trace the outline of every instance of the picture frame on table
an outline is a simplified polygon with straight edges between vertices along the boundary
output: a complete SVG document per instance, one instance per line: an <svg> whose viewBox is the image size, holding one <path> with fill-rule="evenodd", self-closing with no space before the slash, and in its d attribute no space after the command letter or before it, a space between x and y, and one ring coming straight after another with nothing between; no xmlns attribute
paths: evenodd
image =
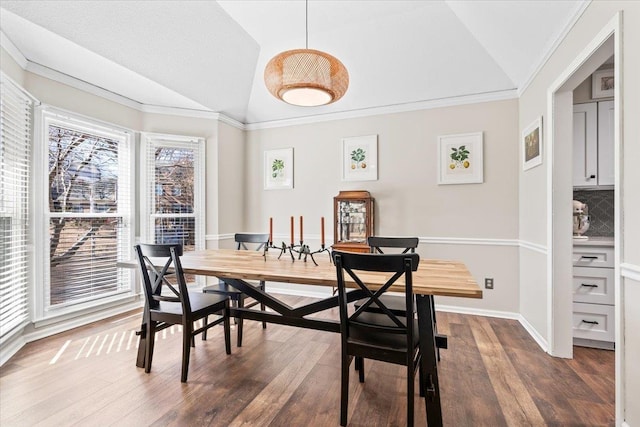
<svg viewBox="0 0 640 427"><path fill-rule="evenodd" d="M264 190L292 189L294 185L293 148L285 148L281 149L267 150L264 153Z"/></svg>
<svg viewBox="0 0 640 427"><path fill-rule="evenodd" d="M523 130L522 135L522 161L523 171L525 171L542 164L543 138L542 117L539 117Z"/></svg>
<svg viewBox="0 0 640 427"><path fill-rule="evenodd" d="M342 181L373 181L378 179L378 171L377 166L378 162L377 149L377 135L370 135L366 136L351 137L342 139L341 162L342 160Z"/></svg>
<svg viewBox="0 0 640 427"><path fill-rule="evenodd" d="M471 133L455 134L438 136L438 184L442 185L449 184L468 184L483 183L483 132L473 132Z"/></svg>
<svg viewBox="0 0 640 427"><path fill-rule="evenodd" d="M614 69L603 70L595 71L592 75L592 98L598 98L613 97L614 95L615 82L614 79Z"/></svg>

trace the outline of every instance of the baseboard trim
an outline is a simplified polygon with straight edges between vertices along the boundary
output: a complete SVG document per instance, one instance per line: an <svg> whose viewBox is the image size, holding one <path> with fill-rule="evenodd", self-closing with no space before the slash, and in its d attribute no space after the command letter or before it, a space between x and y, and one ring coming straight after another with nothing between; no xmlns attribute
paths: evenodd
<svg viewBox="0 0 640 427"><path fill-rule="evenodd" d="M91 313L39 327L29 332L25 332L18 334L13 338L3 344L0 350L0 367L20 350L25 344L50 336L97 321L101 320L143 307L143 301L136 301Z"/></svg>
<svg viewBox="0 0 640 427"><path fill-rule="evenodd" d="M495 310L490 310L457 306L436 304L436 311L448 312L452 313L473 315L497 318L509 319L514 320L519 320L519 313L501 311Z"/></svg>
<svg viewBox="0 0 640 427"><path fill-rule="evenodd" d="M550 354L547 340L541 335L539 333L520 313L518 316L518 320L520 323L534 340L540 346L542 350L549 354Z"/></svg>
<svg viewBox="0 0 640 427"><path fill-rule="evenodd" d="M266 287L269 293L273 293L285 295L298 296L316 298L327 298L332 296L332 288L321 286L312 287L308 285L303 285L289 284L289 286L281 286L285 284L277 282L267 282Z"/></svg>
<svg viewBox="0 0 640 427"><path fill-rule="evenodd" d="M27 343L23 335L17 333L15 336L4 343L0 348L0 366L2 366L12 357Z"/></svg>

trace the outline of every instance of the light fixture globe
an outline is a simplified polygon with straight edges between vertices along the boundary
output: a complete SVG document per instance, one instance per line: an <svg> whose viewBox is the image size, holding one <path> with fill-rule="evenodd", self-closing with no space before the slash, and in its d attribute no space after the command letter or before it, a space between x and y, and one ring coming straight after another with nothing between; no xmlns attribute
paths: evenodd
<svg viewBox="0 0 640 427"><path fill-rule="evenodd" d="M266 86L270 93L277 98L292 105L303 106L317 106L329 104L338 100L346 93L349 82L349 75L344 65L336 58L324 52L310 49L297 49L283 52L271 59L265 68L264 77Z"/></svg>

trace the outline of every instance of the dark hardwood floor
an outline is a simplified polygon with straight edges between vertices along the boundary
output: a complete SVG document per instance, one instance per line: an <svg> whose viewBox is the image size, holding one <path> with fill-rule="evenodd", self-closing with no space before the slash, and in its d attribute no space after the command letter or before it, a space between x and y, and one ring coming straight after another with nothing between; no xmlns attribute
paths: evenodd
<svg viewBox="0 0 640 427"><path fill-rule="evenodd" d="M339 335L271 324L264 331L258 322L246 321L242 348L233 347L230 357L225 354L221 327L212 329L206 343L198 339L192 352L188 382L180 383L181 333L177 327L159 332L151 374L135 367L137 338L132 332L139 327L141 315L137 311L28 344L0 369L0 426L22 426L339 426L340 354ZM552 358L543 352L517 321L438 312L438 329L449 336L449 349L443 350L439 369L444 425L452 426L614 426L614 352L575 347L573 360ZM360 384L353 370L350 380L349 426L405 426L406 391L403 367L366 360L366 383ZM424 400L416 394L416 426L426 425ZM285 297L288 303L293 305L307 298ZM331 310L328 315L337 317L337 311Z"/></svg>

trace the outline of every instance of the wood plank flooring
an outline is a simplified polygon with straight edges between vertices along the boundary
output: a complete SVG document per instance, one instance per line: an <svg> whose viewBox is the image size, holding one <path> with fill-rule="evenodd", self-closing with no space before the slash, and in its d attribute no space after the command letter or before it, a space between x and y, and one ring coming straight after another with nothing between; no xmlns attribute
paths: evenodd
<svg viewBox="0 0 640 427"><path fill-rule="evenodd" d="M188 384L180 383L181 333L178 327L161 331L158 336L151 374L135 367L137 338L133 333L139 326L141 315L139 310L28 344L0 369L0 423L3 427L24 426L339 426L340 335L271 324L264 331L258 322L246 321L242 348L235 347L235 330L231 356L225 354L221 327L212 329L206 342L198 339L192 351ZM449 349L443 350L439 370L444 426L614 426L614 352L575 347L573 360L551 358L542 351L517 321L438 312L438 329L449 336ZM352 368L350 381L349 426L402 426L406 424L406 388L403 367L366 360L366 383L360 384ZM416 393L415 425L425 426L425 404ZM283 297L290 306L311 300L303 297ZM337 310L322 313L337 319Z"/></svg>

